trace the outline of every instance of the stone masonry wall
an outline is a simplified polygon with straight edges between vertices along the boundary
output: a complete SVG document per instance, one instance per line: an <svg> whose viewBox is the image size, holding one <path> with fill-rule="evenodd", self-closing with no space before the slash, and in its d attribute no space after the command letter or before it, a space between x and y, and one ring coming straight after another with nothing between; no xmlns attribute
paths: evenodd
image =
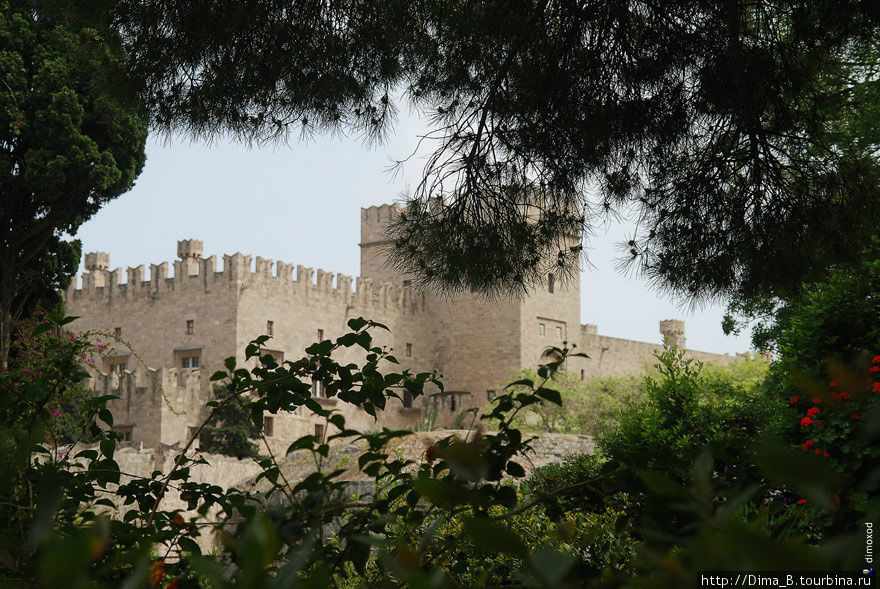
<svg viewBox="0 0 880 589"><path fill-rule="evenodd" d="M94 269L82 276L82 289L76 289L75 281L64 294L68 314L80 317L69 326L79 332L99 330L111 333L120 329L122 340L126 341L149 368L181 367L181 355L199 354L202 360L200 367L209 372L221 368L223 359L237 353L236 318L240 287L241 255L224 257L224 271L216 271L216 258L180 260L174 263L174 277L168 277L168 263L151 265L150 277L146 279L143 266L128 269L128 283L121 283L122 270ZM110 342L119 356L128 356L126 369L133 370L141 364L124 344ZM99 367L105 371L109 366Z"/></svg>

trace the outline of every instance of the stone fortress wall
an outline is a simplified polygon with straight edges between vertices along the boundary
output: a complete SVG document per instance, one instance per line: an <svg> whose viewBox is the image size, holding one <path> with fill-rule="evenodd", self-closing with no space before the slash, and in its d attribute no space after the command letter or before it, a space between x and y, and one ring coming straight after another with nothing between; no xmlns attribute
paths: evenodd
<svg viewBox="0 0 880 589"><path fill-rule="evenodd" d="M574 343L590 358L571 358L565 368L586 377L623 375L650 365L659 343L639 342L599 335L596 326L580 324L580 280L565 281L552 276L528 296L489 301L468 292L451 296L416 291L406 278L385 264L389 241L383 232L398 210L393 204L361 209L361 276L357 278L239 253L223 256L223 269L218 271L216 256L204 257L200 240L181 240L171 276L168 263L152 264L148 278L143 265L127 269L125 284L122 269L109 270L109 253L87 253L81 289L74 283L64 294L69 315L81 317L71 325L77 331L104 330L128 345L115 344L95 376L95 387L121 396L111 405L119 428L127 428L132 440L149 444L180 444L205 415L204 403L213 397L207 376L222 368L224 358L234 356L242 365L245 345L260 334L272 335L264 349L281 361L300 358L308 345L319 339L334 339L347 331L347 320L361 316L386 324L391 331L373 330L374 344L391 348L401 365L393 370L436 371L443 375L445 393L432 390L409 406L392 401L378 424L362 412L336 400L321 398L320 383L313 390L322 404L340 410L354 427L412 427L433 415L438 426L449 426L467 407L481 407L522 369L540 364L548 347ZM274 416L266 435L283 450L286 442L306 433L321 433L313 416L290 414ZM685 346L683 321L661 321L661 331L673 343ZM706 362L730 363L734 356L689 352L691 356ZM338 357L343 362L363 363L363 350L346 349Z"/></svg>

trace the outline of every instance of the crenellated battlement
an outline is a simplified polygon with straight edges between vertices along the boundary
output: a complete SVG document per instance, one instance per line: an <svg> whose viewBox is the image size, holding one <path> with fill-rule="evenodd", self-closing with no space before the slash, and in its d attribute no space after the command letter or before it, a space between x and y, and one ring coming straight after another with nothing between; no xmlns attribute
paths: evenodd
<svg viewBox="0 0 880 589"><path fill-rule="evenodd" d="M395 204L382 204L384 205L366 207L361 209L361 246L387 241L386 229L389 223L395 216L399 214L401 209L399 205Z"/></svg>
<svg viewBox="0 0 880 589"><path fill-rule="evenodd" d="M75 279L64 294L66 302L82 304L95 301L112 304L125 304L126 300L152 299L156 301L182 291L193 296L222 289L243 290L249 288L260 288L268 295L274 295L332 301L357 309L381 308L408 314L424 310L425 297L408 286L376 283L372 280L255 256L238 253L223 255L222 270L217 270L217 256L201 257L202 243L197 240L183 240L178 242L178 261L149 264L149 273L144 265L108 270L110 261L109 254L102 252L86 253L87 271L81 275L80 286ZM382 207L371 207L373 214L387 218L393 206L386 205Z"/></svg>

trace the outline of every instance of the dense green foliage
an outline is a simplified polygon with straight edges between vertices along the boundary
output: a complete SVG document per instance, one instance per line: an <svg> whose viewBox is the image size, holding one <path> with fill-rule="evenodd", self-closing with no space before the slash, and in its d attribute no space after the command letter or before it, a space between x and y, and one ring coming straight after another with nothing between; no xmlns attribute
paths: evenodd
<svg viewBox="0 0 880 589"><path fill-rule="evenodd" d="M199 448L204 452L221 454L241 458L258 456L259 452L258 445L253 441L260 439L260 432L256 427L239 399L234 399L217 407L205 424L199 436ZM215 386L214 393L216 399L221 400L230 396L228 390L222 386Z"/></svg>
<svg viewBox="0 0 880 589"><path fill-rule="evenodd" d="M545 386L560 393L562 405L545 402L527 407L517 421L517 426L528 432L538 432L598 435L618 427L622 413L634 405L641 405L648 397L648 391L656 378L662 376L656 365L650 369L648 378L636 373L626 377L592 377L582 381L576 373L560 371ZM763 381L768 369L767 361L759 357L746 357L726 367L711 365L701 369L696 376L697 382L697 397L708 406L723 406L727 403L744 402L753 399L760 399ZM537 375L533 370L524 370L521 376L534 380Z"/></svg>
<svg viewBox="0 0 880 589"><path fill-rule="evenodd" d="M0 366L6 362L13 323L28 309L34 309L37 301L53 304L58 300L57 290L66 288L80 261L79 243L67 240L99 207L128 190L143 167L147 126L143 108L115 92L119 83L112 79L121 57L108 33L85 27L72 27L66 18L49 10L49 3L27 0L1 0L0 5L0 201Z"/></svg>
<svg viewBox="0 0 880 589"><path fill-rule="evenodd" d="M70 445L51 443L57 398L79 390L82 357L90 358L91 345L64 332L59 314L28 325L24 340L40 342L36 349L55 350L50 371L34 375L24 357L0 376L2 418L4 474L0 507L5 527L0 563L3 582L37 587L178 587L231 588L359 586L474 587L513 584L538 587L692 587L700 570L860 567L861 523L877 516L877 480L871 474L880 420L880 355L872 359L868 394L832 395L822 401L807 432L788 399L768 396L761 386L744 387L735 379L703 374L674 347L658 355L658 372L646 380L646 399L621 411L621 426L600 438L601 453L539 468L520 485L530 442L514 425L520 413L543 402L561 403L561 392L549 387L569 353L560 349L557 360L536 370L537 379L520 379L496 400L465 438L447 437L428 449L423 461L405 460L386 446L405 431L357 432L311 397L311 378L319 373L331 396L376 412L405 389L417 398L434 375L384 372L378 368L396 364L386 350L373 346L368 328L383 328L364 320L351 320L349 334L309 346L305 358L278 366L265 356L250 371L236 366L233 358L213 379L224 384L225 396L210 404L209 422L230 403L240 403L258 430L265 415L300 407L326 419L328 439L303 436L287 452L313 454L316 471L292 481L273 455L260 459L262 492L242 492L189 481L192 458L182 453L171 472L124 479L113 457L116 435L99 429L100 444L72 455ZM342 471L322 467L337 440L360 440L359 470L372 480L376 492L352 497ZM105 398L79 399L85 428L92 430L95 417L112 426ZM205 555L194 539L217 520L223 523L220 552ZM363 364L337 364L333 356L341 348L363 349ZM163 510L161 502L171 488L179 492L190 511ZM812 444L784 437L791 428L812 435ZM265 336L248 345L247 358L258 358ZM833 411L832 402L846 405L846 413Z"/></svg>
<svg viewBox="0 0 880 589"><path fill-rule="evenodd" d="M266 2L140 0L108 3L109 20L123 30L131 69L160 129L210 137L231 133L252 141L309 136L318 132L349 132L379 141L391 131L399 107L411 106L431 119L431 131L421 144L428 153L423 180L395 230L394 256L400 266L426 281L451 288L507 291L542 282L548 271L573 273L580 265L580 236L610 212L635 210L638 226L627 249L643 273L680 295L695 297L796 289L803 280L822 275L831 264L853 261L880 219L877 159L878 68L876 47L880 17L869 3L856 1L760 0L525 2L416 0L397 2L271 0Z"/></svg>

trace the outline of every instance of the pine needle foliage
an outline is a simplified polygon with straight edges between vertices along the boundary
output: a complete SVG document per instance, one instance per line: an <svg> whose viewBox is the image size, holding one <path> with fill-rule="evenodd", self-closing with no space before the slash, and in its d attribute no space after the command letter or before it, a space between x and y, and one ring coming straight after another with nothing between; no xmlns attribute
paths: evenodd
<svg viewBox="0 0 880 589"><path fill-rule="evenodd" d="M396 264L429 284L491 293L528 288L551 268L572 276L583 261L579 238L610 214L633 211L638 224L625 249L626 263L662 287L694 301L726 295L787 292L836 264L851 263L880 220L877 159L878 73L877 53L879 13L868 3L852 1L766 0L511 2L501 0L374 2L363 0L318 1L152 0L114 3L107 9L122 32L138 88L153 106L153 124L160 130L213 138L228 133L253 142L294 139L324 132L360 135L368 142L382 141L392 129L398 109L404 104L430 118L432 129L421 141L430 147L422 179L394 231Z"/></svg>

